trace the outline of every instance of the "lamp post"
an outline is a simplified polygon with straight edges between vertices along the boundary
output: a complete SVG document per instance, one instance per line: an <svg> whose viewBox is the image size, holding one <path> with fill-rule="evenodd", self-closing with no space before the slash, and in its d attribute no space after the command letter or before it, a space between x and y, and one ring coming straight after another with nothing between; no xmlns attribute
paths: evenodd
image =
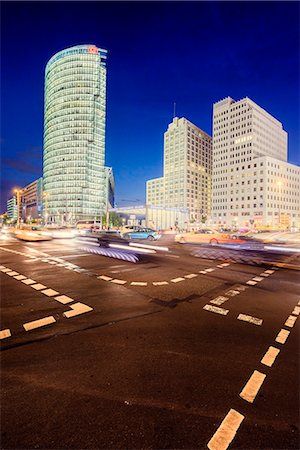
<svg viewBox="0 0 300 450"><path fill-rule="evenodd" d="M14 191L16 195L17 207L17 228L20 228L20 210L21 196L22 190L20 189L15 189Z"/></svg>

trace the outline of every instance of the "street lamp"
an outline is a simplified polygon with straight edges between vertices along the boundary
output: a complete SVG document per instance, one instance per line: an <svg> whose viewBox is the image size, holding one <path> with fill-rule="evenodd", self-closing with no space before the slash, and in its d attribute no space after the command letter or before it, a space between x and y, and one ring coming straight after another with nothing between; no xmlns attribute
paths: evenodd
<svg viewBox="0 0 300 450"><path fill-rule="evenodd" d="M15 195L16 193L17 209L17 228L21 227L20 226L20 209L21 197L22 189L14 189Z"/></svg>

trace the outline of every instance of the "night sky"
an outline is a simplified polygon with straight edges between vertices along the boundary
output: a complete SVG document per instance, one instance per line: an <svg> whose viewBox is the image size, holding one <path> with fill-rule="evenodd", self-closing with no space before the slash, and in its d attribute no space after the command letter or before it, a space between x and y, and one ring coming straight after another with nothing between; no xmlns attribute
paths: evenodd
<svg viewBox="0 0 300 450"><path fill-rule="evenodd" d="M2 35L1 40L1 129L2 161L1 212L6 211L6 201L13 187L22 187L42 175L44 69L47 62L53 54L69 46L90 43L108 50L106 164L113 167L116 186L116 201L119 206L141 204L145 198L145 180L162 176L163 148L163 134L173 117L173 101L177 103L177 116L185 117L211 135L212 103L228 96L237 100L248 96L282 122L289 135L289 161L300 165L299 127L299 2L229 2L150 2L89 2L1 2Z"/></svg>

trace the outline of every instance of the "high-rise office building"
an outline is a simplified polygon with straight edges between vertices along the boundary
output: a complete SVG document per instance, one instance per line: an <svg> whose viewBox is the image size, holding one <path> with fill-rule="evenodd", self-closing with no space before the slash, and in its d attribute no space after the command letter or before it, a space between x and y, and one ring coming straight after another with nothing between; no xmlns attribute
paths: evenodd
<svg viewBox="0 0 300 450"><path fill-rule="evenodd" d="M189 225L198 225L209 217L211 212L211 184L212 162L212 138L206 133L185 118L179 118L175 117L164 135L164 173L163 177L147 181L147 206L162 206L165 208L182 210L181 218L185 221L182 223L170 214L172 221L168 226L175 226L186 227Z"/></svg>
<svg viewBox="0 0 300 450"><path fill-rule="evenodd" d="M23 220L38 219L42 219L43 194L43 180L41 176L40 178L32 182L21 189L21 217Z"/></svg>
<svg viewBox="0 0 300 450"><path fill-rule="evenodd" d="M247 97L237 102L229 97L214 104L213 113L213 188L212 219L215 224L231 226L280 226L284 227L297 226L300 218L299 189L299 167L287 163L287 134L280 122Z"/></svg>
<svg viewBox="0 0 300 450"><path fill-rule="evenodd" d="M106 89L106 61L107 51L92 45L78 45L61 51L53 56L47 64L45 74L44 138L44 188L47 198L48 222L64 222L73 223L80 219L93 219L103 213L105 209L105 175L104 171L105 149Z"/></svg>

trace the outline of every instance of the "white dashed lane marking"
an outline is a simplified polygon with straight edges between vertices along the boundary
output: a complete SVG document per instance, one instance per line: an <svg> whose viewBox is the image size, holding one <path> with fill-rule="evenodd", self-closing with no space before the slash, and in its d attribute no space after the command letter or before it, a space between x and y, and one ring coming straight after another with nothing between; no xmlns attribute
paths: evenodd
<svg viewBox="0 0 300 450"><path fill-rule="evenodd" d="M35 280L29 279L24 279L26 280L22 280L21 282L27 285L35 284L36 282Z"/></svg>
<svg viewBox="0 0 300 450"><path fill-rule="evenodd" d="M131 282L130 284L132 285L141 286L147 286L147 282Z"/></svg>
<svg viewBox="0 0 300 450"><path fill-rule="evenodd" d="M39 290L46 289L46 286L40 283L36 283L38 284L33 284L30 286L36 290Z"/></svg>
<svg viewBox="0 0 300 450"><path fill-rule="evenodd" d="M243 389L240 394L240 397L249 402L249 403L253 403L258 392L264 381L266 377L266 375L260 372L255 370Z"/></svg>
<svg viewBox="0 0 300 450"><path fill-rule="evenodd" d="M262 277L254 277L253 280L254 281L260 282L261 281L265 278Z"/></svg>
<svg viewBox="0 0 300 450"><path fill-rule="evenodd" d="M230 310L228 310L214 306L208 304L203 307L204 311L205 310L216 313L222 315L227 315L229 311Z"/></svg>
<svg viewBox="0 0 300 450"><path fill-rule="evenodd" d="M193 273L191 274L185 275L184 277L188 279L190 279L194 278L198 276L198 275Z"/></svg>
<svg viewBox="0 0 300 450"><path fill-rule="evenodd" d="M75 316L80 315L84 313L89 312L93 310L94 309L85 304L79 302L72 305L70 305L71 311L68 311L63 313L66 318L71 318Z"/></svg>
<svg viewBox="0 0 300 450"><path fill-rule="evenodd" d="M59 294L59 292L49 288L50 289L48 289L41 291L41 292L47 296L51 297Z"/></svg>
<svg viewBox="0 0 300 450"><path fill-rule="evenodd" d="M2 271L0 272L6 273L11 271L12 270L8 268L4 268L0 270Z"/></svg>
<svg viewBox="0 0 300 450"><path fill-rule="evenodd" d="M104 276L106 275L102 275L97 277L99 279L101 279L105 281L111 281L112 279L112 277Z"/></svg>
<svg viewBox="0 0 300 450"><path fill-rule="evenodd" d="M180 277L172 279L171 278L171 282L176 283L186 280L184 278Z"/></svg>
<svg viewBox="0 0 300 450"><path fill-rule="evenodd" d="M240 315L236 318L239 320L244 321L257 325L262 325L263 321L263 320L258 318L243 314L238 314Z"/></svg>
<svg viewBox="0 0 300 450"><path fill-rule="evenodd" d="M209 442L208 441L207 447L211 450L226 450L234 438L245 416L244 416L237 411L233 409L231 409L224 419L219 427Z"/></svg>
<svg viewBox="0 0 300 450"><path fill-rule="evenodd" d="M261 363L269 367L271 367L280 351L280 350L275 347L271 346L270 346L268 350L264 356L261 361Z"/></svg>
<svg viewBox="0 0 300 450"><path fill-rule="evenodd" d="M283 344L285 343L290 333L290 331L283 329L281 329L281 330L278 334L275 340L277 342Z"/></svg>
<svg viewBox="0 0 300 450"><path fill-rule="evenodd" d="M6 275L12 276L19 275L19 273L15 271L11 271L6 273L8 274Z"/></svg>
<svg viewBox="0 0 300 450"><path fill-rule="evenodd" d="M227 301L228 299L228 297L223 296L219 296L214 299L209 302L212 303L216 305L220 305Z"/></svg>
<svg viewBox="0 0 300 450"><path fill-rule="evenodd" d="M250 280L245 283L248 285L255 285L258 283L256 281Z"/></svg>
<svg viewBox="0 0 300 450"><path fill-rule="evenodd" d="M295 306L294 310L293 310L292 314L298 316L300 312L300 307L299 306Z"/></svg>
<svg viewBox="0 0 300 450"><path fill-rule="evenodd" d="M0 339L4 339L10 337L11 335L10 329L3 329L5 330L1 330L0 333Z"/></svg>
<svg viewBox="0 0 300 450"><path fill-rule="evenodd" d="M285 326L287 326L291 328L293 327L297 319L297 317L290 315L286 321L285 324Z"/></svg>
<svg viewBox="0 0 300 450"><path fill-rule="evenodd" d="M44 318L30 322L24 324L23 326L26 331L28 331L45 326L53 323L57 321L55 319L53 316L49 316Z"/></svg>
<svg viewBox="0 0 300 450"><path fill-rule="evenodd" d="M55 296L55 300L56 300L61 303L64 304L66 304L74 301L75 300L65 295L61 295L56 297Z"/></svg>
<svg viewBox="0 0 300 450"><path fill-rule="evenodd" d="M21 281L19 280L23 280L27 278L26 276L22 275L18 275L13 277L16 278L14 279Z"/></svg>
<svg viewBox="0 0 300 450"><path fill-rule="evenodd" d="M127 281L118 279L112 279L111 282L113 283L122 285L127 283Z"/></svg>
<svg viewBox="0 0 300 450"><path fill-rule="evenodd" d="M166 285L170 284L166 281L157 281L159 282L155 282L151 283L155 286L159 286Z"/></svg>

